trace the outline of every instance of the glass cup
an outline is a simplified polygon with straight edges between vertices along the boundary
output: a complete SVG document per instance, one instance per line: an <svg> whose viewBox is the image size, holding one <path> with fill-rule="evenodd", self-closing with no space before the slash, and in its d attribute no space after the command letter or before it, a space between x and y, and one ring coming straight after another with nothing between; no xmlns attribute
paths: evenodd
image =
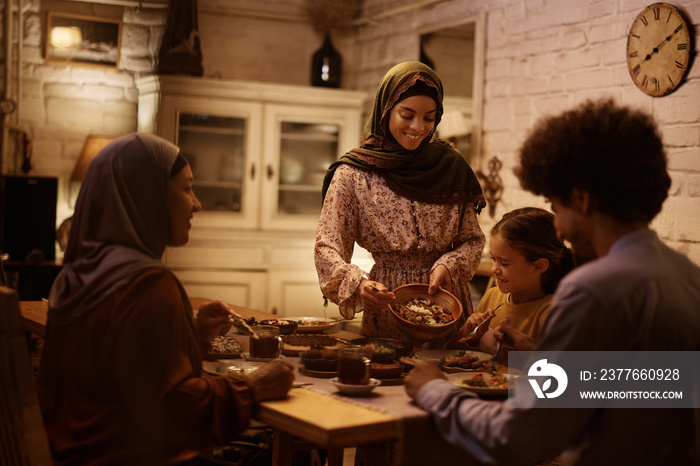
<svg viewBox="0 0 700 466"><path fill-rule="evenodd" d="M360 346L349 346L338 349L338 378L341 383L355 385L368 385L370 376L370 364L369 351L366 347Z"/></svg>
<svg viewBox="0 0 700 466"><path fill-rule="evenodd" d="M252 358L267 359L279 358L282 346L282 340L279 328L271 325L258 325L253 328L253 330L258 337L258 339L251 337L250 340L250 355Z"/></svg>

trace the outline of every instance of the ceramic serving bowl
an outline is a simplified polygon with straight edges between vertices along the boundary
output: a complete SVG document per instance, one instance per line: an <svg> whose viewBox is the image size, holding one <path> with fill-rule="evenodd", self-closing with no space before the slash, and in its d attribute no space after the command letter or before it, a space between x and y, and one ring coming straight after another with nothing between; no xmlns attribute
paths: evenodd
<svg viewBox="0 0 700 466"><path fill-rule="evenodd" d="M417 340L430 341L438 339L447 335L457 324L463 313L463 309L461 304L454 295L441 288L433 295L428 294L428 284L409 284L398 287L394 289L395 299L389 306L393 318L400 331L409 337ZM397 310L397 304L404 303L413 298L417 298L426 299L442 307L453 316L453 320L448 323L439 325L418 324L404 319Z"/></svg>

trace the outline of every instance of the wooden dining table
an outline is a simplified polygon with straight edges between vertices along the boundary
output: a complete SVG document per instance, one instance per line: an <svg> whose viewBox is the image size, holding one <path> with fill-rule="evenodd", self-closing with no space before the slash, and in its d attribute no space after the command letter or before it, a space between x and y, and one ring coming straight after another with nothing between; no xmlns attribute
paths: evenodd
<svg viewBox="0 0 700 466"><path fill-rule="evenodd" d="M303 448L319 448L328 450L328 466L342 466L344 449L361 445L368 464L385 465L388 457L396 464L408 465L433 463L437 461L447 464L458 460L463 466L478 464L464 453L446 443L435 429L429 416L411 402L402 385L379 386L366 398L349 397L338 393L328 379L307 377L299 371L299 358L288 357L288 361L295 365L295 380L306 385L292 389L283 400L260 402L253 416L256 420L273 428L273 465L291 466L294 451ZM47 309L47 303L42 301L22 301L19 306L26 330L41 337L45 336ZM280 317L275 315L233 305L229 305L244 318L253 317L259 320ZM361 335L340 330L330 334L350 340ZM211 300L206 298L190 298L194 309Z"/></svg>

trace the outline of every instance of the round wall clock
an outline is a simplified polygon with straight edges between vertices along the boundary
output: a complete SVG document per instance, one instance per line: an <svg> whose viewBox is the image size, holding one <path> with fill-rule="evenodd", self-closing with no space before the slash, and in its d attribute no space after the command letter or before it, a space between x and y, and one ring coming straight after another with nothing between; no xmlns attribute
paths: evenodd
<svg viewBox="0 0 700 466"><path fill-rule="evenodd" d="M628 35L627 44L627 64L632 79L639 89L649 95L658 97L666 95L672 92L678 87L688 70L693 54L693 37L691 33L692 29L682 12L674 6L667 3L655 3L643 9L633 22Z"/></svg>

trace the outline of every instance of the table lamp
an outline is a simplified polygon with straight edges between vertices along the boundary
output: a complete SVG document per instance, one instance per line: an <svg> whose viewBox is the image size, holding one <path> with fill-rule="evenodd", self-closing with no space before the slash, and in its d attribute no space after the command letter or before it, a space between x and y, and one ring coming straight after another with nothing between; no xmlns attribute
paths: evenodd
<svg viewBox="0 0 700 466"><path fill-rule="evenodd" d="M70 181L79 183L82 182L88 166L95 156L109 143L114 140L114 137L108 136L99 136L89 135L86 139L81 151L80 155L75 165L70 177Z"/></svg>
<svg viewBox="0 0 700 466"><path fill-rule="evenodd" d="M74 209L80 186L90 163L99 152L108 144L116 138L112 136L107 136L89 135L86 139L76 163L69 179L69 206ZM57 240L62 251L66 250L72 216L70 216L62 222L57 231Z"/></svg>

